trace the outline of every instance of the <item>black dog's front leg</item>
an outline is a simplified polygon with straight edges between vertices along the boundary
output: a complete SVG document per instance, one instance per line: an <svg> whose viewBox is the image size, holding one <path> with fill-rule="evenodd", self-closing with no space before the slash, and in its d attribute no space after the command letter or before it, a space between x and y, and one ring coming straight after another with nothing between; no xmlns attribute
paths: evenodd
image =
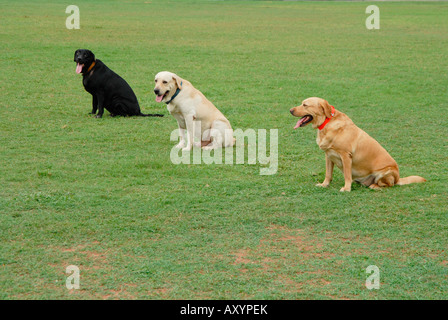
<svg viewBox="0 0 448 320"><path fill-rule="evenodd" d="M102 94L98 94L97 96L98 102L98 115L97 113L96 118L101 118L103 116L104 110L104 96Z"/></svg>
<svg viewBox="0 0 448 320"><path fill-rule="evenodd" d="M96 94L92 94L93 99L92 100L92 110L91 114L96 114L96 113L98 109L98 100Z"/></svg>

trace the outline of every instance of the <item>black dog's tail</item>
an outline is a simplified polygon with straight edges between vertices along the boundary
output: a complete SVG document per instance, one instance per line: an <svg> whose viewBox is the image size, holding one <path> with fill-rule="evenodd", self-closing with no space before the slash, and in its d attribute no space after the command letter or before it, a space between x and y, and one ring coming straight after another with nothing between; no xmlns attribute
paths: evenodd
<svg viewBox="0 0 448 320"><path fill-rule="evenodd" d="M161 114L146 114L140 113L139 117L140 116L149 117L162 117L165 115Z"/></svg>

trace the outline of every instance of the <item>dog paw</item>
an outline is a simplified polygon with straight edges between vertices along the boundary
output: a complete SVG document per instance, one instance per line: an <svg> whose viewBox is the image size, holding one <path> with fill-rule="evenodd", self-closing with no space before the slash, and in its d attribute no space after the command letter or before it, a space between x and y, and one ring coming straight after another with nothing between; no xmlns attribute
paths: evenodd
<svg viewBox="0 0 448 320"><path fill-rule="evenodd" d="M325 183L320 183L316 184L317 187L321 187L325 188L328 187L329 184Z"/></svg>
<svg viewBox="0 0 448 320"><path fill-rule="evenodd" d="M340 192L350 192L351 190L351 188L348 188L344 187L340 189Z"/></svg>
<svg viewBox="0 0 448 320"><path fill-rule="evenodd" d="M102 118L102 115L96 115L95 118Z"/></svg>
<svg viewBox="0 0 448 320"><path fill-rule="evenodd" d="M191 151L192 147L190 144L189 146L187 146L183 148L182 149L183 153L185 151Z"/></svg>
<svg viewBox="0 0 448 320"><path fill-rule="evenodd" d="M185 148L186 144L183 142L181 142L174 147L176 148L181 149Z"/></svg>

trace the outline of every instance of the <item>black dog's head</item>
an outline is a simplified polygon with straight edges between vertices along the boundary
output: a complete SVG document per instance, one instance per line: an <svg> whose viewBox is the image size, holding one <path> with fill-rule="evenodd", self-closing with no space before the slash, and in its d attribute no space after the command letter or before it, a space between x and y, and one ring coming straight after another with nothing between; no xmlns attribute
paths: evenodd
<svg viewBox="0 0 448 320"><path fill-rule="evenodd" d="M90 50L84 49L78 49L77 51L76 49L74 56L74 60L77 64L76 71L78 73L83 73L87 71L90 66L95 60L95 55Z"/></svg>

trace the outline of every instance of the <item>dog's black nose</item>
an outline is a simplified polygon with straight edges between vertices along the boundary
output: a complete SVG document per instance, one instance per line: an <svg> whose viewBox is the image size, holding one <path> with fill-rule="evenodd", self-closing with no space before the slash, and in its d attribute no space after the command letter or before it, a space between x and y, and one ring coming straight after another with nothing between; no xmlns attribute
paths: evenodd
<svg viewBox="0 0 448 320"><path fill-rule="evenodd" d="M290 109L290 112L293 116L294 112L294 109L292 109L294 108Z"/></svg>
<svg viewBox="0 0 448 320"><path fill-rule="evenodd" d="M157 95L159 95L159 91L160 93L159 89L154 89L154 93Z"/></svg>

